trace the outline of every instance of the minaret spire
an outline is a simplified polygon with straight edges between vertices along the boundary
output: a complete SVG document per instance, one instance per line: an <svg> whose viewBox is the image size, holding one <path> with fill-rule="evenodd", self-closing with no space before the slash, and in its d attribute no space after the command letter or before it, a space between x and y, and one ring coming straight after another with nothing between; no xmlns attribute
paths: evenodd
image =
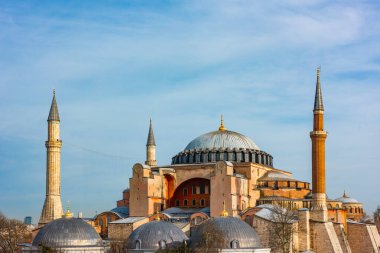
<svg viewBox="0 0 380 253"><path fill-rule="evenodd" d="M322 94L320 80L320 74L321 68L320 65L317 69L317 76L316 89L315 96L314 107L314 111L324 111L323 104Z"/></svg>
<svg viewBox="0 0 380 253"><path fill-rule="evenodd" d="M53 93L53 97L49 114L48 119L48 121L60 121L59 112L58 113L58 108L56 100L56 93L54 88Z"/></svg>
<svg viewBox="0 0 380 253"><path fill-rule="evenodd" d="M152 125L152 121L150 118L150 123L148 137L146 146L147 144L147 146L150 145L154 145L155 147L156 143L155 145L155 141Z"/></svg>
<svg viewBox="0 0 380 253"><path fill-rule="evenodd" d="M148 135L146 147L146 159L145 164L149 165L150 166L157 166L156 155L156 147L153 130L152 124L152 120L150 118L150 122Z"/></svg>
<svg viewBox="0 0 380 253"><path fill-rule="evenodd" d="M48 118L48 139L45 144L47 150L46 173L46 196L43 208L39 222L39 226L42 226L51 221L62 217L63 211L60 193L60 156L62 144L62 140L60 138L60 121L56 99L55 90L53 92L53 98Z"/></svg>
<svg viewBox="0 0 380 253"><path fill-rule="evenodd" d="M313 215L313 219L318 220L327 221L326 191L325 186L325 141L327 137L327 133L324 129L324 111L322 99L322 94L320 82L320 66L317 69L317 79L313 115L314 113L313 129L310 133L310 137L312 142L312 192L313 200L312 205Z"/></svg>

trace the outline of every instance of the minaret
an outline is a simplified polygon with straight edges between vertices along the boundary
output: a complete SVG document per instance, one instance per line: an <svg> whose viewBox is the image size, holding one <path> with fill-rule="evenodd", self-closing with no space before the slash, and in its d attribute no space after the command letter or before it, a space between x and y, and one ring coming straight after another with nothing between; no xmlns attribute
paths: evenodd
<svg viewBox="0 0 380 253"><path fill-rule="evenodd" d="M327 136L327 132L324 129L323 123L324 119L324 112L320 79L320 67L318 67L317 72L317 79L315 96L314 107L313 111L314 115L313 131L310 132L310 136L312 143L312 197L313 195L312 208L315 214L312 214L312 218L318 220L327 221L326 193L325 188L325 141Z"/></svg>
<svg viewBox="0 0 380 253"><path fill-rule="evenodd" d="M156 155L156 146L153 132L152 123L151 119L150 118L150 123L148 137L146 147L146 159L145 164L151 166L157 166Z"/></svg>
<svg viewBox="0 0 380 253"><path fill-rule="evenodd" d="M47 150L46 173L46 196L41 216L39 222L39 226L42 226L51 221L62 217L63 212L61 199L60 194L60 155L62 143L60 139L60 120L57 103L56 102L55 89L53 92L53 98L48 118L48 139L45 143Z"/></svg>

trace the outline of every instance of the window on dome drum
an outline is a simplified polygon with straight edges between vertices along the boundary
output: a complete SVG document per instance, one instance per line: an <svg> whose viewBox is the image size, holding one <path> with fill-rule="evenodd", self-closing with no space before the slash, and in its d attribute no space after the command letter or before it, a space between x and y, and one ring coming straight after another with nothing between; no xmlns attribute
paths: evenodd
<svg viewBox="0 0 380 253"><path fill-rule="evenodd" d="M233 152L233 155L232 160L235 161L237 160L237 157L236 152Z"/></svg>
<svg viewBox="0 0 380 253"><path fill-rule="evenodd" d="M226 152L224 152L224 160L227 161L228 161L228 153Z"/></svg>
<svg viewBox="0 0 380 253"><path fill-rule="evenodd" d="M178 200L176 200L176 206L179 206L180 205L180 201Z"/></svg>
<svg viewBox="0 0 380 253"><path fill-rule="evenodd" d="M183 195L186 196L187 196L188 193L187 188L184 188L183 191Z"/></svg>
<svg viewBox="0 0 380 253"><path fill-rule="evenodd" d="M184 200L184 206L187 206L188 204L188 200Z"/></svg>
<svg viewBox="0 0 380 253"><path fill-rule="evenodd" d="M196 200L194 198L192 201L192 205L195 206L196 206Z"/></svg>
<svg viewBox="0 0 380 253"><path fill-rule="evenodd" d="M141 249L141 240L136 240L135 243L135 249Z"/></svg>
<svg viewBox="0 0 380 253"><path fill-rule="evenodd" d="M220 153L218 152L216 152L216 161L219 161L220 159Z"/></svg>
<svg viewBox="0 0 380 253"><path fill-rule="evenodd" d="M192 194L196 194L196 185L193 185L192 188Z"/></svg>
<svg viewBox="0 0 380 253"><path fill-rule="evenodd" d="M205 200L203 199L200 200L200 205L203 206L205 206Z"/></svg>

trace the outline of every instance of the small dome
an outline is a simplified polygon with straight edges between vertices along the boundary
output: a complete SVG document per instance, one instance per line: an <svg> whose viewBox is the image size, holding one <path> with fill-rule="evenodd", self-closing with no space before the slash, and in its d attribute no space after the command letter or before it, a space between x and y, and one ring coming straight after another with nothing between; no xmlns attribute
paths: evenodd
<svg viewBox="0 0 380 253"><path fill-rule="evenodd" d="M343 196L339 198L335 199L335 200L344 203L342 204L351 203L358 203L359 205L359 201L357 201L357 200L346 195L345 191L343 195Z"/></svg>
<svg viewBox="0 0 380 253"><path fill-rule="evenodd" d="M219 130L204 134L196 138L192 141L186 146L185 150L190 150L194 149L198 150L203 149L234 149L234 148L238 149L242 148L243 149L251 149L260 150L260 148L249 138L239 133L231 131L225 130Z"/></svg>
<svg viewBox="0 0 380 253"><path fill-rule="evenodd" d="M261 246L259 237L254 229L249 225L245 222L240 219L233 217L218 217L207 220L197 227L191 237L191 244L193 248L203 247L205 242L204 238L211 235L210 242L208 243L212 243L211 247L220 249L241 248L243 249L260 248Z"/></svg>
<svg viewBox="0 0 380 253"><path fill-rule="evenodd" d="M172 248L182 244L183 242L188 240L188 238L183 231L170 222L164 221L159 221L155 220L142 225L132 232L128 238L126 242L126 249L137 249L154 250L158 250L164 248Z"/></svg>
<svg viewBox="0 0 380 253"><path fill-rule="evenodd" d="M32 244L34 246L38 246L42 245L55 248L59 248L81 246L89 247L102 245L102 241L100 237L93 227L87 223L83 219L77 218L61 218L56 220L52 221L44 226L37 234Z"/></svg>

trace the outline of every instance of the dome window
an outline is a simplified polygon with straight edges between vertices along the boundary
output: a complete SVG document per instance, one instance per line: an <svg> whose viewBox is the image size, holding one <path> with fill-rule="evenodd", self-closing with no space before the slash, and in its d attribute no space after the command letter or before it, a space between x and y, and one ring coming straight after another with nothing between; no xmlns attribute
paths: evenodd
<svg viewBox="0 0 380 253"><path fill-rule="evenodd" d="M141 240L136 240L135 243L135 249L141 249Z"/></svg>
<svg viewBox="0 0 380 253"><path fill-rule="evenodd" d="M166 241L164 240L160 240L159 243L159 248L162 249L166 249Z"/></svg>
<svg viewBox="0 0 380 253"><path fill-rule="evenodd" d="M232 240L230 243L230 245L232 249L236 249L239 248L239 241L235 240Z"/></svg>

